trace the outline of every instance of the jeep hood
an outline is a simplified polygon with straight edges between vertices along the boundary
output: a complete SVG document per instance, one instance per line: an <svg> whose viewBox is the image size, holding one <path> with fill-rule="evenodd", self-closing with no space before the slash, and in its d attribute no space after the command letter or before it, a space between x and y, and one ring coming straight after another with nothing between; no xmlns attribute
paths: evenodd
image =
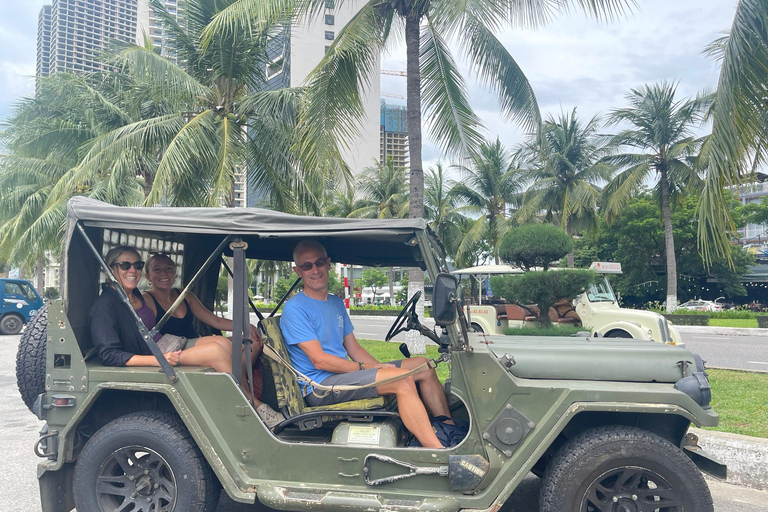
<svg viewBox="0 0 768 512"><path fill-rule="evenodd" d="M685 348L643 340L633 340L609 338L560 337L509 336L493 335L483 337L482 343L487 344L487 349L498 358L506 355L513 357L515 364L508 369L515 376L528 379L583 380L674 383L684 376L684 360L695 366L694 355Z"/></svg>

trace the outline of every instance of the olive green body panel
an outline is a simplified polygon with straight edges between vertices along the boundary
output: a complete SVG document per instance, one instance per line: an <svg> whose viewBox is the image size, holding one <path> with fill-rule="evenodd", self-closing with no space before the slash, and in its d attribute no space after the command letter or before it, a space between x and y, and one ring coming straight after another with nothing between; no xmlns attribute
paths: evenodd
<svg viewBox="0 0 768 512"><path fill-rule="evenodd" d="M489 351L499 357L507 353L514 358L515 363L510 372L522 378L631 382L657 382L674 383L684 376L687 365L695 366L693 354L685 348L643 340L615 338L517 336L484 336L472 335L473 346L486 345ZM688 361L686 366L680 361Z"/></svg>

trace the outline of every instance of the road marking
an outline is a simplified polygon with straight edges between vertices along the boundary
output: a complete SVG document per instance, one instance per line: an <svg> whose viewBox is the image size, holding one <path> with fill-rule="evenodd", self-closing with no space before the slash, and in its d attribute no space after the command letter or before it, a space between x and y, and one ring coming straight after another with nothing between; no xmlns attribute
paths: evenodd
<svg viewBox="0 0 768 512"><path fill-rule="evenodd" d="M380 334L378 333L361 332L357 332L356 330L356 334L365 335L369 335L369 336L373 335L374 336Z"/></svg>
<svg viewBox="0 0 768 512"><path fill-rule="evenodd" d="M693 337L696 339L722 339L722 337L716 336L695 336L695 335L691 337Z"/></svg>
<svg viewBox="0 0 768 512"><path fill-rule="evenodd" d="M759 364L768 365L768 362L750 361L748 361L748 364Z"/></svg>

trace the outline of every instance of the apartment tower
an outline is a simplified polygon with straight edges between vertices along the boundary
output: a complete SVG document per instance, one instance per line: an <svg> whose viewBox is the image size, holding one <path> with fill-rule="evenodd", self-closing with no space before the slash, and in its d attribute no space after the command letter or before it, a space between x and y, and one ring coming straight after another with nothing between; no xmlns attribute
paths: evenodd
<svg viewBox="0 0 768 512"><path fill-rule="evenodd" d="M102 70L104 66L98 59L99 54L105 49L109 41L113 39L130 42L136 41L137 13L137 0L53 0L52 4L41 9L39 17L37 49L37 72L41 77L61 71L79 72L84 73Z"/></svg>

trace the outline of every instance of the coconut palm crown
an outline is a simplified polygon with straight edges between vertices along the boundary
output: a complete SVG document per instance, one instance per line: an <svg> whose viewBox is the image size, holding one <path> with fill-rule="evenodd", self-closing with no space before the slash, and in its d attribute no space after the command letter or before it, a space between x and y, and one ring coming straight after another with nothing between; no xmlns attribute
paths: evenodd
<svg viewBox="0 0 768 512"><path fill-rule="evenodd" d="M707 96L688 101L675 99L676 84L663 82L634 89L626 96L629 106L611 111L608 117L608 125L627 124L631 126L610 138L610 144L617 149L630 151L606 157L604 161L619 168L619 172L604 189L605 198L603 202L608 223L616 218L627 201L642 188L648 179L655 179L654 195L661 206L665 231L665 243L667 282L667 308L674 311L677 301L677 275L671 211L677 197L687 191L699 192L703 183L694 164L704 139L695 137L692 129L701 123L710 103Z"/></svg>

